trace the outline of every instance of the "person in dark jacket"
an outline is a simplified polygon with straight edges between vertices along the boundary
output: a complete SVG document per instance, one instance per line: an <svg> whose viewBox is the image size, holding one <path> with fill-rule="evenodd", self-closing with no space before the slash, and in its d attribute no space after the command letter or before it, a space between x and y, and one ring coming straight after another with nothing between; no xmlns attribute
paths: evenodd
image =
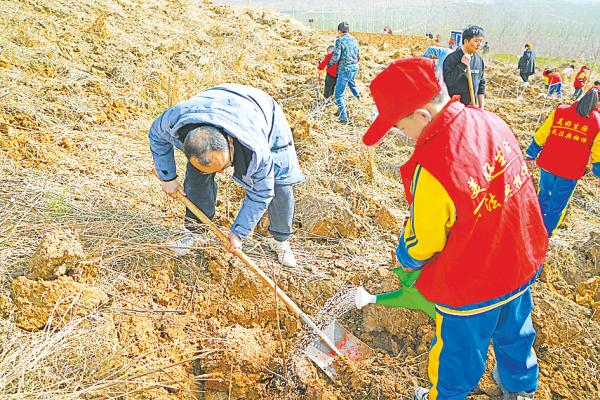
<svg viewBox="0 0 600 400"><path fill-rule="evenodd" d="M535 54L530 44L525 44L525 49L523 54L520 58L518 63L518 67L520 74L525 86L527 86L529 77L530 76L535 74Z"/></svg>
<svg viewBox="0 0 600 400"><path fill-rule="evenodd" d="M459 95L463 104L468 105L472 105L472 99L470 99L469 86L467 76L467 65L470 65L473 87L476 99L473 99L478 107L484 109L485 88L486 82L484 76L484 63L482 58L476 53L481 49L485 33L482 27L476 26L469 26L463 31L462 42L462 46L445 58L443 69L443 77L449 92L450 96Z"/></svg>

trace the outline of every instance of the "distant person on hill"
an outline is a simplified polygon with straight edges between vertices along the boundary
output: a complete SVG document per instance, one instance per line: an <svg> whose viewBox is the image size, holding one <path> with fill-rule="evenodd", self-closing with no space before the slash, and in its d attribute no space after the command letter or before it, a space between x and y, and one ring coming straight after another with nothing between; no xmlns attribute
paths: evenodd
<svg viewBox="0 0 600 400"><path fill-rule="evenodd" d="M169 108L152 123L149 134L150 148L156 172L160 178L163 191L174 197L177 192L184 194L210 219L214 218L217 195L216 173L223 173L228 167L233 167L232 179L245 189L245 198L229 232L229 251L242 247L242 239L250 234L267 210L270 222L269 231L273 237L270 246L284 266L296 267L296 261L288 240L293 235L292 224L295 203L292 186L303 181L290 127L280 106L266 93L256 88L237 84L224 84L206 90ZM177 254L185 254L198 242L203 241L203 237L196 233L197 219L190 210L186 210L186 234L184 238L171 244L171 250ZM174 148L182 149L188 159L183 188L178 184Z"/></svg>
<svg viewBox="0 0 600 400"><path fill-rule="evenodd" d="M485 42L482 48L482 53L483 55L487 55L488 54L490 50L490 46L489 46L488 42Z"/></svg>
<svg viewBox="0 0 600 400"><path fill-rule="evenodd" d="M383 30L383 34L390 34L390 35L392 34L392 30L390 26L386 25Z"/></svg>
<svg viewBox="0 0 600 400"><path fill-rule="evenodd" d="M332 66L338 62L336 85L334 93L336 102L338 107L338 113L339 122L344 123L349 123L348 116L344 98L346 87L349 87L353 95L358 99L360 95L356 87L355 78L359 70L360 51L358 42L354 37L350 35L350 28L348 22L341 22L338 26L338 34L340 35L336 40L333 55L329 61L327 66Z"/></svg>
<svg viewBox="0 0 600 400"><path fill-rule="evenodd" d="M524 86L527 86L529 77L530 76L535 74L535 54L530 44L525 44L525 49L523 53L518 62L518 67Z"/></svg>
<svg viewBox="0 0 600 400"><path fill-rule="evenodd" d="M531 314L533 307L531 286L541 271L548 243L533 182L514 134L506 123L493 113L465 106L455 98L450 98L430 59L412 57L393 62L370 83L370 90L379 114L363 136L365 145L376 145L393 128L415 141L414 152L401 169L401 176L410 211L396 250L399 266L394 273L412 275L410 280L401 278L404 286L417 289L426 300L435 303L435 336L430 348L428 370L431 386L414 388L413 400L439 399L465 400L485 373L489 346L493 345L496 361L492 376L503 392L503 399L533 399L538 385L539 368L533 347L535 335Z"/></svg>
<svg viewBox="0 0 600 400"><path fill-rule="evenodd" d="M435 42L439 45L440 43L441 38L440 40L440 34L437 34L435 38Z"/></svg>
<svg viewBox="0 0 600 400"><path fill-rule="evenodd" d="M565 81L569 81L574 72L575 66L574 64L570 64L569 66L564 69L563 68L562 75L565 79Z"/></svg>
<svg viewBox="0 0 600 400"><path fill-rule="evenodd" d="M426 49L422 57L424 57L436 60L436 70L438 70L441 74L443 70L444 59L454 50L448 48L436 46L431 46Z"/></svg>
<svg viewBox="0 0 600 400"><path fill-rule="evenodd" d="M321 83L321 71L326 69L326 73L324 89L323 95L326 103L328 103L334 92L335 85L336 85L338 63L331 65L333 66L328 66L328 64L333 55L334 45L327 46L327 54L318 66L318 79Z"/></svg>
<svg viewBox="0 0 600 400"><path fill-rule="evenodd" d="M598 107L599 90L592 88L579 100L570 105L562 105L549 115L543 124L536 132L532 142L526 151L526 156L530 162L534 160L541 169L538 195L545 226L549 237L553 236L558 226L564 218L570 199L578 181L585 173L588 161L591 156L593 174L598 178L598 183L600 187L600 111Z"/></svg>
<svg viewBox="0 0 600 400"><path fill-rule="evenodd" d="M473 99L479 108L484 109L485 103L485 90L486 82L484 76L484 63L482 57L476 54L480 49L485 35L483 28L476 26L469 26L463 31L462 38L462 46L447 56L443 65L443 76L449 92L451 96L458 95L462 103L466 105L471 105L469 86L467 76L467 66L470 65L473 88L476 99Z"/></svg>
<svg viewBox="0 0 600 400"><path fill-rule="evenodd" d="M575 76L574 83L574 93L571 98L572 100L576 100L583 94L583 90L588 79L587 73L590 72L588 68L585 64Z"/></svg>
<svg viewBox="0 0 600 400"><path fill-rule="evenodd" d="M562 99L562 79L560 75L556 69L552 69L548 74L548 80L549 90L546 98L551 98L554 93L556 93L558 99Z"/></svg>

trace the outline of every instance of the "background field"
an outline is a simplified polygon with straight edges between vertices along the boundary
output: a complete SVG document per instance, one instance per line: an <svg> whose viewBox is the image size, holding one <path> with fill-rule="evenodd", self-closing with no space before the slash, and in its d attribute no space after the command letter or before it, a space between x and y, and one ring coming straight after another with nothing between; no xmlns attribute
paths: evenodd
<svg viewBox="0 0 600 400"><path fill-rule="evenodd" d="M494 52L515 54L520 53L525 42L533 42L540 56L573 59L598 59L600 50L600 0L559 0L555 1L529 0L523 1L511 0L439 1L373 0L366 2L359 0L333 0L329 1L315 0L293 1L271 0L220 0L216 3L257 7L268 7L290 15L306 24L318 29L334 29L339 20L348 20L356 31L380 32L385 25L390 25L395 33L406 33L423 34L427 31L442 34L442 38L447 38L451 29L460 29L468 24L479 24L487 30L488 38ZM308 23L308 19L313 19L314 23Z"/></svg>

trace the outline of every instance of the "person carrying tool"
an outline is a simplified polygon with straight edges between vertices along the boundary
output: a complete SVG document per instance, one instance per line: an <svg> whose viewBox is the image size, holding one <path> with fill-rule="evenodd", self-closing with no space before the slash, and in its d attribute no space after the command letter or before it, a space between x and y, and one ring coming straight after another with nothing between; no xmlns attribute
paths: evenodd
<svg viewBox="0 0 600 400"><path fill-rule="evenodd" d="M580 70L575 77L574 84L574 93L571 98L574 101L578 99L583 93L584 88L588 78L587 73L589 69L585 64Z"/></svg>
<svg viewBox="0 0 600 400"><path fill-rule="evenodd" d="M323 95L326 103L329 103L330 99L334 92L335 84L336 86L337 71L338 63L328 66L329 61L333 55L334 45L327 46L327 54L318 66L318 78L319 84L321 81L321 71L326 69L326 73L324 91Z"/></svg>
<svg viewBox="0 0 600 400"><path fill-rule="evenodd" d="M590 154L592 161L592 173L600 179L600 111L598 107L599 89L591 88L581 99L570 105L562 105L549 115L541 127L537 130L531 143L526 152L527 161L535 162L541 169L538 195L545 226L549 237L553 236L564 217L577 183L585 173Z"/></svg>
<svg viewBox="0 0 600 400"><path fill-rule="evenodd" d="M525 44L525 49L523 53L518 62L518 67L520 75L523 81L523 86L528 86L528 80L530 76L535 74L535 54L532 48L532 44Z"/></svg>
<svg viewBox="0 0 600 400"><path fill-rule="evenodd" d="M490 340L493 344L497 362L494 375L504 394L504 399L532 399L537 388L539 370L533 346L535 335L531 314L533 305L530 287L540 273L548 242L531 176L514 135L506 123L495 114L463 105L456 96L450 98L439 76L435 75L433 61L423 58L406 58L392 63L371 82L370 90L379 114L362 138L367 146L377 145L391 128L395 128L416 142L413 154L401 168L402 180L410 207L410 216L400 237L396 254L401 267L408 271L422 271L413 286L429 301L435 303L436 331L429 357L430 389L415 388L414 399L464 399L476 387L486 368L486 357Z"/></svg>
<svg viewBox="0 0 600 400"><path fill-rule="evenodd" d="M329 61L327 66L332 66L338 63L336 85L334 93L336 102L338 107L337 115L340 123L349 123L348 115L344 98L346 87L349 87L353 95L358 99L360 95L356 87L355 78L359 70L360 49L357 40L349 34L350 28L348 22L341 22L338 26L338 30L339 36L336 40L333 55Z"/></svg>
<svg viewBox="0 0 600 400"><path fill-rule="evenodd" d="M230 251L242 247L242 239L248 236L268 209L270 225L269 231L273 237L270 248L277 253L279 261L286 266L296 266L296 261L288 239L293 235L292 222L295 204L292 186L304 180L300 169L290 127L280 106L267 94L255 88L237 84L224 84L207 90L168 109L152 123L149 134L150 149L162 189L171 196L175 196L176 192L184 193L210 220L214 217L217 194L216 174L233 166L233 180L242 186L246 193L242 206L229 232ZM175 249L193 246L201 237L195 233L198 220L188 208L185 226L189 232L180 242L174 244ZM188 160L183 190L178 183L174 152L174 147L183 150Z"/></svg>
<svg viewBox="0 0 600 400"><path fill-rule="evenodd" d="M476 52L480 50L485 34L483 28L476 26L469 26L463 31L462 42L462 46L452 53L447 56L443 65L443 76L450 96L458 95L462 103L466 105L475 105L484 110L485 102L485 91L486 81L484 77L484 63L482 58ZM469 81L467 75L469 68L471 73L472 83L476 99L470 99Z"/></svg>

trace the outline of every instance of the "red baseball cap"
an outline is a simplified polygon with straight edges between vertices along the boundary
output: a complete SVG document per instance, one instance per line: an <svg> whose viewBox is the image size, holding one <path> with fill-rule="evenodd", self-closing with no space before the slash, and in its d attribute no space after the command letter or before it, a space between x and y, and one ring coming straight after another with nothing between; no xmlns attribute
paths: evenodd
<svg viewBox="0 0 600 400"><path fill-rule="evenodd" d="M409 57L393 62L374 78L369 87L379 114L362 138L364 145L371 146L377 144L398 121L428 103L438 94L441 89L435 74L435 64L432 60L421 57Z"/></svg>

